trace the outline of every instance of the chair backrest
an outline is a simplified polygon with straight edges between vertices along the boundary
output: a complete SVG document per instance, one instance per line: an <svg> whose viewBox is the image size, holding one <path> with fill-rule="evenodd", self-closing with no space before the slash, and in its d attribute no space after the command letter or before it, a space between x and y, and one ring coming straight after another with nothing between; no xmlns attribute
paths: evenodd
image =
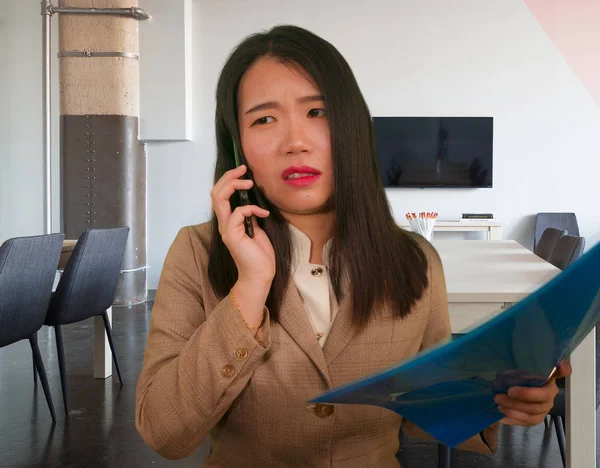
<svg viewBox="0 0 600 468"><path fill-rule="evenodd" d="M565 269L582 255L585 245L585 239L581 237L569 235L564 235L559 240L548 261L561 270Z"/></svg>
<svg viewBox="0 0 600 468"><path fill-rule="evenodd" d="M63 233L39 236L23 237L9 239L0 246L0 347L10 344L29 337L43 325L51 295L64 237Z"/></svg>
<svg viewBox="0 0 600 468"><path fill-rule="evenodd" d="M45 323L49 325L61 325L80 321L101 314L112 305L116 294L120 275L120 271L129 231L128 227L110 229L87 230L80 237L65 268L49 307Z"/></svg>
<svg viewBox="0 0 600 468"><path fill-rule="evenodd" d="M567 234L567 231L563 229L547 228L542 235L534 251L535 254L547 261L548 261L558 242L561 237Z"/></svg>
<svg viewBox="0 0 600 468"><path fill-rule="evenodd" d="M579 236L580 234L577 219L575 213L559 213L543 212L536 215L534 242L534 252L543 233L549 227L566 230L569 235Z"/></svg>

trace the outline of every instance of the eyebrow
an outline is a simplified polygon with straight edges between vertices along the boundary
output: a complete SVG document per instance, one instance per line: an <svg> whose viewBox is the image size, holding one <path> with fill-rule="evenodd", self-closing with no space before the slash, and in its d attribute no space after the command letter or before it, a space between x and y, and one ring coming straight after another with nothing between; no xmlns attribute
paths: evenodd
<svg viewBox="0 0 600 468"><path fill-rule="evenodd" d="M275 108L276 109L281 107L279 103L275 101L268 101L254 106L244 113L248 114L262 110ZM321 101L325 100L323 95L312 95L299 98L297 101L300 104L311 102Z"/></svg>

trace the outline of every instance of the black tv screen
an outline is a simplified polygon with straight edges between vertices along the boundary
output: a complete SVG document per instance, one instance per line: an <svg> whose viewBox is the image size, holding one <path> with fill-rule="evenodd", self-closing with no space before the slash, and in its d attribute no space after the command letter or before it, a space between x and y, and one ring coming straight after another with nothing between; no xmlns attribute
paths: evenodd
<svg viewBox="0 0 600 468"><path fill-rule="evenodd" d="M493 117L373 117L379 166L384 187L492 187L493 151Z"/></svg>

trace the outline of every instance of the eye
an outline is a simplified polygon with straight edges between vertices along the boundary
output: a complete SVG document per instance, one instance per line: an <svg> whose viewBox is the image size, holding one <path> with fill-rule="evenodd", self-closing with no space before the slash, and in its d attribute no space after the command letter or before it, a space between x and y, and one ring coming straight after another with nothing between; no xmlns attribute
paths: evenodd
<svg viewBox="0 0 600 468"><path fill-rule="evenodd" d="M265 116L267 117L262 117L256 120L253 124L254 125L263 125L271 122L275 119L274 118L270 116ZM272 120L269 120L270 119Z"/></svg>
<svg viewBox="0 0 600 468"><path fill-rule="evenodd" d="M319 108L314 108L316 109L312 109L308 112L308 116L311 117L320 117L325 116L326 112L325 109Z"/></svg>

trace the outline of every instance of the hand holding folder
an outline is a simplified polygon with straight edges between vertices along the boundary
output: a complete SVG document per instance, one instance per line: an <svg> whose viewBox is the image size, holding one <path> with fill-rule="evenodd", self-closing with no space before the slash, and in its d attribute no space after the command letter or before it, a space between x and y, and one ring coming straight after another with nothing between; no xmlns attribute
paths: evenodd
<svg viewBox="0 0 600 468"><path fill-rule="evenodd" d="M540 388L534 387L519 387L511 385L508 394L497 394L494 399L499 406L499 410L506 416L500 421L507 425L534 426L541 423L553 407L558 393L559 389L556 383L556 379L570 376L572 372L571 364L565 361L561 361L557 366L544 386Z"/></svg>
<svg viewBox="0 0 600 468"><path fill-rule="evenodd" d="M495 395L506 393L509 388L515 386L541 387L546 383L559 361L568 357L600 321L600 243L584 255L576 262L537 291L508 310L464 335L439 344L392 367L326 392L311 401L325 403L380 405L401 414L443 443L451 447L456 446L504 417L494 399Z"/></svg>

